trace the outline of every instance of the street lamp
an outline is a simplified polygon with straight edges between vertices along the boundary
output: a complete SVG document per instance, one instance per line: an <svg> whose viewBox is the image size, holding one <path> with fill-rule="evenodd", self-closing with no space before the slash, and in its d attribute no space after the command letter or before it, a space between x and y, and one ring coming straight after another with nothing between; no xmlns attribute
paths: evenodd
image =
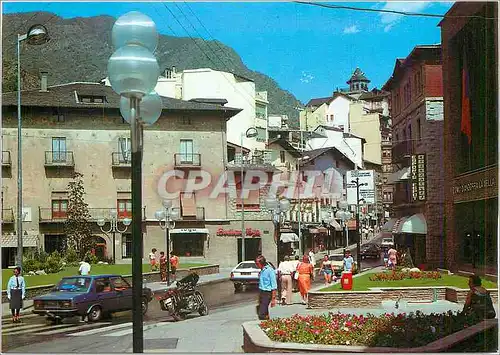
<svg viewBox="0 0 500 355"><path fill-rule="evenodd" d="M112 40L116 50L108 61L107 69L110 82L114 91L121 96L120 111L124 119L131 124L132 208L132 241L133 247L132 256L133 316L133 353L143 353L142 274L143 241L142 236L142 161L143 139L143 125L154 124L161 114L162 104L161 98L153 91L157 83L160 72L159 65L153 53L156 49L158 41L158 34L155 23L147 16L139 12L133 11L119 17L112 28Z"/></svg>
<svg viewBox="0 0 500 355"><path fill-rule="evenodd" d="M17 105L18 127L17 137L18 143L18 179L17 184L18 190L17 223L17 252L18 266L22 268L23 250L23 242L22 223L24 219L22 209L23 205L22 184L22 137L21 96L21 84L20 61L20 45L22 41L26 40L29 45L41 45L47 43L50 39L47 28L44 25L36 24L29 28L28 32L22 35L18 34L17 37Z"/></svg>
<svg viewBox="0 0 500 355"><path fill-rule="evenodd" d="M100 228L103 233L107 234L112 233L112 238L113 262L115 265L116 261L115 246L116 245L115 240L115 236L116 232L122 234L126 232L128 228L132 221L130 218L124 218L122 222L125 228L121 230L118 227L118 223L117 212L115 209L111 209L110 214L111 217L109 221L110 225L109 230L104 230L104 226L107 221L103 218L97 219L97 224Z"/></svg>
<svg viewBox="0 0 500 355"><path fill-rule="evenodd" d="M265 206L269 211L272 214L273 222L275 226L274 231L277 248L277 261L276 266L278 269L281 258L281 243L280 228L281 218L290 208L290 201L287 199L282 199L278 201L276 198L269 198L265 200ZM278 299L281 300L281 288L282 287L278 286Z"/></svg>
<svg viewBox="0 0 500 355"><path fill-rule="evenodd" d="M242 261L246 261L245 254L245 235L244 208L244 197L243 180L244 182L243 176L244 172L243 157L243 137L249 138L253 138L258 135L258 131L254 128L250 127L243 133L242 131L240 138L241 138L240 142L241 144L240 149L241 147L241 160L242 158L240 175L241 197L241 235L242 245L241 247Z"/></svg>
<svg viewBox="0 0 500 355"><path fill-rule="evenodd" d="M300 171L300 164L305 160L309 159L310 157L306 155L306 156L301 157L297 158L297 169L298 183L299 181L298 188L298 209L299 213L298 215L299 247L299 254L301 255L305 254L303 252L302 227L302 221L301 200L301 193L300 188L302 183L302 179Z"/></svg>
<svg viewBox="0 0 500 355"><path fill-rule="evenodd" d="M357 256L358 270L361 271L361 256L360 252L362 231L360 227L360 216L359 205L361 201L365 201L363 197L360 200L359 192L359 188L362 186L368 186L368 183L360 183L359 180L359 174L356 170L356 178L355 180L351 180L351 183L356 185L356 226L358 234L357 245Z"/></svg>
<svg viewBox="0 0 500 355"><path fill-rule="evenodd" d="M348 204L346 201L341 201L340 200L339 205L340 210L336 212L336 218L340 219L341 220L343 224L346 242L346 248L350 247L349 246L349 239L348 234L347 221L351 219L352 218L352 214L347 210Z"/></svg>
<svg viewBox="0 0 500 355"><path fill-rule="evenodd" d="M179 217L179 213L177 209L172 208L172 200L163 200L163 209L155 212L155 217L158 221L161 229L165 230L166 245L167 261L167 286L171 285L170 284L170 238L169 229L175 228L175 222Z"/></svg>

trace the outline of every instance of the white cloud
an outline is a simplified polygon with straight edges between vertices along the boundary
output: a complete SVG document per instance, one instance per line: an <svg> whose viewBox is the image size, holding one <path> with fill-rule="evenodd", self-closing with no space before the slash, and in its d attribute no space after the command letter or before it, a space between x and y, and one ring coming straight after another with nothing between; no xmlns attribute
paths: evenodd
<svg viewBox="0 0 500 355"><path fill-rule="evenodd" d="M346 27L343 32L345 34L352 34L359 33L360 31L357 26L358 25L353 25L349 27Z"/></svg>
<svg viewBox="0 0 500 355"><path fill-rule="evenodd" d="M424 1L404 2L395 2L386 2L382 9L385 10L389 10L407 12L420 12L431 5L432 3ZM381 13L381 22L384 27L384 31L387 32L391 30L404 16L403 15L387 13Z"/></svg>
<svg viewBox="0 0 500 355"><path fill-rule="evenodd" d="M302 74L302 76L300 80L303 83L310 83L314 78L314 76L303 71Z"/></svg>

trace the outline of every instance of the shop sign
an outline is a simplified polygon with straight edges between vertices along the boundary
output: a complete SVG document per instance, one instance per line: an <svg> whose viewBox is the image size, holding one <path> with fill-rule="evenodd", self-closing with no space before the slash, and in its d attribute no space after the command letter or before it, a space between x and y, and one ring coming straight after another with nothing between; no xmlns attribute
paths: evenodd
<svg viewBox="0 0 500 355"><path fill-rule="evenodd" d="M497 180L498 172L498 167L496 166L491 168L481 171L465 175L454 179L452 189L454 203L486 199L496 197L498 196L498 184Z"/></svg>
<svg viewBox="0 0 500 355"><path fill-rule="evenodd" d="M426 201L426 155L424 154L411 155L411 171L410 169L411 179L412 193L413 201Z"/></svg>
<svg viewBox="0 0 500 355"><path fill-rule="evenodd" d="M217 236L222 236L241 237L241 230L229 229L231 230L224 230L223 228L219 228L216 233ZM246 231L246 236L255 237L259 237L261 236L261 232L257 229L247 228Z"/></svg>

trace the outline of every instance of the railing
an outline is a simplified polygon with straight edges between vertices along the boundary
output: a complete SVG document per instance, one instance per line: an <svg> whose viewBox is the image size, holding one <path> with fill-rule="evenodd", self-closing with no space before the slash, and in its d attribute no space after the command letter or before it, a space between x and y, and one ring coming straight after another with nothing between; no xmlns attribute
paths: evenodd
<svg viewBox="0 0 500 355"><path fill-rule="evenodd" d="M392 150L392 160L395 164L395 162L400 162L402 159L409 158L412 153L413 153L413 146L412 141L403 141L393 145Z"/></svg>
<svg viewBox="0 0 500 355"><path fill-rule="evenodd" d="M2 166L11 166L12 161L11 160L11 156L10 151L2 151Z"/></svg>
<svg viewBox="0 0 500 355"><path fill-rule="evenodd" d="M113 152L112 155L112 166L115 167L130 167L131 165L131 152L121 153L123 152Z"/></svg>
<svg viewBox="0 0 500 355"><path fill-rule="evenodd" d="M179 217L180 215L181 220L194 220L201 221L205 220L205 211L204 207L196 207L196 216L183 216L182 212L182 208L174 208L172 209L177 210Z"/></svg>
<svg viewBox="0 0 500 355"><path fill-rule="evenodd" d="M39 222L63 222L67 220L67 214L63 212L58 211L54 211L50 208L43 208L39 207ZM111 212L114 208L88 208L90 216L88 220L90 222L96 222L97 220L102 218L108 221L111 219ZM126 216L118 214L118 220L120 221L126 218L132 218L131 212L130 215ZM143 207L142 215L144 220L146 218L146 207Z"/></svg>
<svg viewBox="0 0 500 355"><path fill-rule="evenodd" d="M2 222L5 223L13 223L14 221L14 213L12 208L7 208L9 209L2 209Z"/></svg>
<svg viewBox="0 0 500 355"><path fill-rule="evenodd" d="M195 153L176 153L178 154L174 154L175 166L176 167L200 167L201 165L201 154Z"/></svg>
<svg viewBox="0 0 500 355"><path fill-rule="evenodd" d="M45 154L45 166L64 166L73 167L74 165L73 152L69 151L46 151Z"/></svg>

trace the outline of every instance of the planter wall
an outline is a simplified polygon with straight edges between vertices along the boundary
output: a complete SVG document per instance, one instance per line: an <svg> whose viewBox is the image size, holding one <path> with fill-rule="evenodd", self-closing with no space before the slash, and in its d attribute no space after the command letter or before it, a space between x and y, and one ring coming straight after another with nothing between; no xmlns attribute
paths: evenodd
<svg viewBox="0 0 500 355"><path fill-rule="evenodd" d="M498 319L491 319L482 322L424 346L413 348L366 347L365 346L327 345L273 342L269 338L259 326L260 321L247 322L243 324L243 350L247 353L289 352L312 353L418 353L441 352L453 352L465 349L472 352L492 352L498 349ZM486 344L480 340L487 338L491 340Z"/></svg>
<svg viewBox="0 0 500 355"><path fill-rule="evenodd" d="M364 308L379 307L382 301L393 300L395 301L402 295L401 299L415 301L432 300L436 291L438 300L445 300L457 303L464 303L468 290L451 287L428 287L430 288L420 287L410 288L387 288L373 289L370 291L361 291L313 292L309 292L309 300L308 304L309 308L318 309L345 308L351 308L355 307ZM498 289L489 289L493 302L498 303Z"/></svg>
<svg viewBox="0 0 500 355"><path fill-rule="evenodd" d="M177 279L180 279L185 276L192 272L196 273L201 276L206 275L219 273L219 265L209 265L205 266L195 267L188 269L179 269L177 272ZM26 300L28 300L41 295L49 293L55 285L45 285L41 286L29 287L26 290ZM146 283L157 282L161 281L159 272L150 272L143 274L143 280L146 280ZM2 303L9 303L8 299L6 295L6 291L2 290ZM132 281L132 275L122 275L130 284Z"/></svg>

